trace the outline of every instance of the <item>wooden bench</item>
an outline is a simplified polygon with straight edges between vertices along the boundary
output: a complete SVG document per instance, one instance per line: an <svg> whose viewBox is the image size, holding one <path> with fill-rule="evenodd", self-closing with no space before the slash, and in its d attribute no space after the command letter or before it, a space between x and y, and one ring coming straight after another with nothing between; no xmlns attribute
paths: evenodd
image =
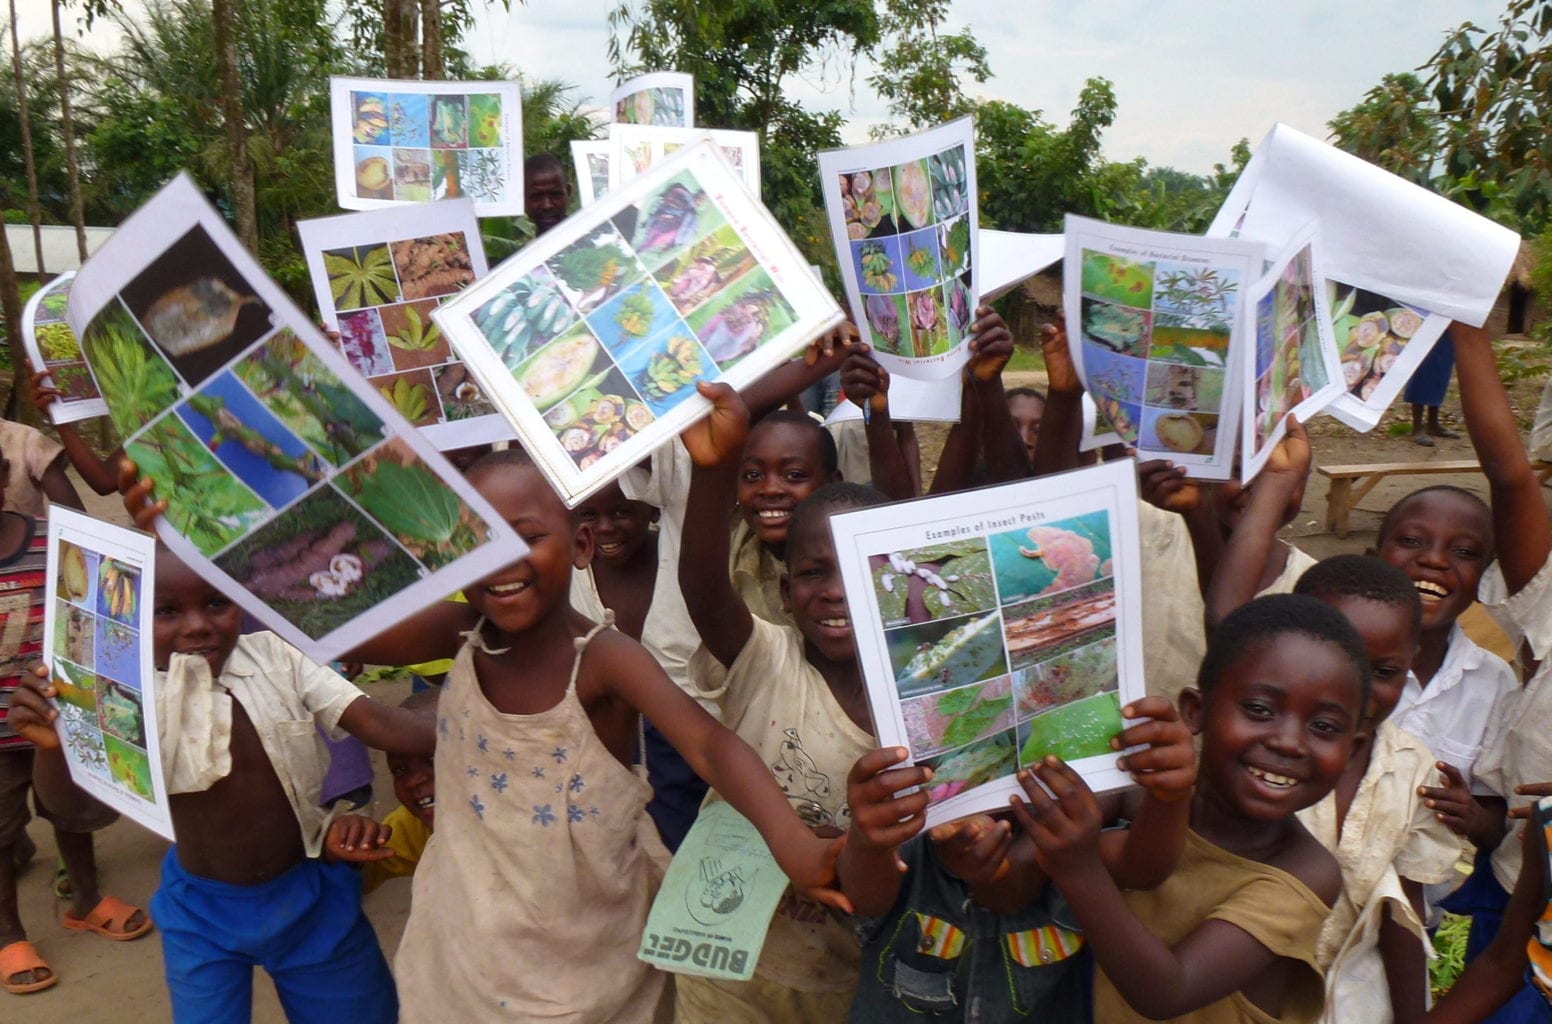
<svg viewBox="0 0 1552 1024"><path fill-rule="evenodd" d="M1439 460L1414 462L1316 467L1316 472L1330 480L1324 529L1344 539L1348 536L1350 511L1382 480L1389 475L1417 475L1480 472L1480 464L1475 460ZM1532 465L1540 483L1545 484L1552 476L1552 461L1536 460Z"/></svg>

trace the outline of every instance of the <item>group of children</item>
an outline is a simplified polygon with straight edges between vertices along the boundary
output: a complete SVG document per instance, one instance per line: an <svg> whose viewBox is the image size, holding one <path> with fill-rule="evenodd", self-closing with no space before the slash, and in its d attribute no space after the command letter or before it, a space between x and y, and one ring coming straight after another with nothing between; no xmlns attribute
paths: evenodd
<svg viewBox="0 0 1552 1024"><path fill-rule="evenodd" d="M153 621L164 762L176 835L148 916L113 900L101 929L117 938L158 927L176 1021L248 1020L252 966L270 972L290 1020L804 1021L1473 1021L1514 999L1523 1020L1548 1018L1552 952L1536 925L1552 918L1547 838L1552 809L1552 743L1537 723L1552 690L1552 528L1482 330L1454 326L1464 418L1491 488L1490 505L1457 488L1425 488L1393 506L1368 553L1313 562L1275 537L1299 506L1312 460L1308 437L1295 421L1254 483L1202 486L1165 462L1142 463L1147 697L1123 709L1127 727L1112 741L1137 789L1100 797L1055 757L1024 773L1010 807L924 830L928 770L875 740L828 517L917 494L909 457L888 416L888 374L844 331L742 392L700 383L712 413L616 482L569 511L516 445L473 461L466 478L527 543L529 555L365 642L344 659L385 666L451 659L441 687L390 708L266 632L243 634L236 604L164 548L158 554ZM750 982L666 975L635 955L668 856L709 801L727 801L755 825L789 880ZM1077 467L1078 383L1059 330L1047 334L1048 394L1003 393L1012 335L985 306L973 324L961 422L949 433L933 492ZM95 926L103 902L67 839L104 824L102 808L71 783L54 732L47 673L23 669L39 649L35 638L9 652L10 730L27 741L37 805L55 824L78 899L66 926ZM321 807L322 752L314 724L386 751L400 808L382 822ZM1470 890L1483 949L1452 992L1428 1010L1428 935L1470 849L1479 852ZM831 433L785 400L830 372L865 406L870 486L842 480ZM361 904L361 888L412 873L412 908L391 976ZM1526 647L1526 679L1465 636L1458 618L1479 598ZM158 486L121 464L125 508L144 529L159 515ZM37 521L7 516L0 537L4 566L37 554ZM0 940L23 935L5 903L15 811L0 824ZM14 992L53 981L45 966L0 955L1 980ZM1521 837L1505 818L1533 818Z"/></svg>

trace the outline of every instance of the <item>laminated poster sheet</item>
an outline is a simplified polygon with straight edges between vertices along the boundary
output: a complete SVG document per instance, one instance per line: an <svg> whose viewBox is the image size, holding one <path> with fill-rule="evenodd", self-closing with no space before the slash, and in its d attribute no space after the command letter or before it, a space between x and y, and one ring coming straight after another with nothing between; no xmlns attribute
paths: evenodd
<svg viewBox="0 0 1552 1024"><path fill-rule="evenodd" d="M755 827L727 803L717 800L702 811L670 863L645 925L637 957L666 971L739 981L752 978L771 918L789 883Z"/></svg>
<svg viewBox="0 0 1552 1024"><path fill-rule="evenodd" d="M1220 240L1122 227L1068 215L1063 289L1070 348L1081 380L1114 431L1144 459L1167 458L1201 479L1225 480L1231 472L1241 394L1238 363L1254 328L1245 294L1262 273L1263 246L1239 240Z"/></svg>
<svg viewBox="0 0 1552 1024"><path fill-rule="evenodd" d="M523 213L523 164L520 85L506 81L453 82L335 77L330 78L331 119L338 204L346 210L363 210L461 197L473 198L478 216L513 216Z"/></svg>
<svg viewBox="0 0 1552 1024"><path fill-rule="evenodd" d="M610 150L608 165L611 188L616 188L638 176L673 153L708 137L715 143L728 163L739 175L752 196L760 198L761 188L758 136L755 132L698 128L679 128L629 124L612 124L608 126Z"/></svg>
<svg viewBox="0 0 1552 1024"><path fill-rule="evenodd" d="M1009 795L1020 791L1014 773L1052 753L1071 763L1097 792L1130 784L1108 743L1122 729L1120 707L1144 695L1136 471L1130 459L1048 478L836 514L830 521L879 744L907 747L912 762L929 764L936 774L929 786L928 826L1006 804Z"/></svg>
<svg viewBox="0 0 1552 1024"><path fill-rule="evenodd" d="M979 300L978 279L980 265L973 130L969 117L915 135L866 146L820 152L821 185L847 297L863 341L871 345L877 360L894 375L929 379L953 377L969 358L966 344Z"/></svg>
<svg viewBox="0 0 1552 1024"><path fill-rule="evenodd" d="M674 72L653 72L631 79L614 90L610 96L610 106L616 123L688 128L694 126L694 76L688 73Z"/></svg>
<svg viewBox="0 0 1552 1024"><path fill-rule="evenodd" d="M993 301L1062 259L1065 251L1064 237L1060 234L1037 234L990 230L979 231L979 243L982 295L982 302Z"/></svg>
<svg viewBox="0 0 1552 1024"><path fill-rule="evenodd" d="M70 423L106 414L107 408L92 372L82 353L78 339L66 321L66 311L71 283L76 275L73 271L59 275L33 294L24 308L22 320L22 339L24 347L34 367L47 370L49 383L64 393L47 407L52 420L56 424Z"/></svg>
<svg viewBox="0 0 1552 1024"><path fill-rule="evenodd" d="M105 523L57 505L51 509L48 524L48 578L53 584L44 616L47 659L59 714L56 725L73 782L96 798L171 841L174 837L160 754L152 647L155 538L139 531Z"/></svg>
<svg viewBox="0 0 1552 1024"><path fill-rule="evenodd" d="M898 376L890 378L889 395L890 418L896 422L958 422L960 418L962 391L961 382L956 378L936 380L919 380ZM862 409L843 396L826 419L827 424L863 418Z"/></svg>
<svg viewBox="0 0 1552 1024"><path fill-rule="evenodd" d="M179 175L130 218L75 278L68 313L131 458L170 506L157 531L171 549L272 629L316 661L326 662L381 629L526 554L523 543L426 440L349 363L263 273L187 175Z"/></svg>
<svg viewBox="0 0 1552 1024"><path fill-rule="evenodd" d="M1449 318L1404 303L1364 288L1327 277L1326 296L1345 390L1324 410L1355 430L1366 431L1374 428L1433 346L1438 342L1451 322Z"/></svg>
<svg viewBox="0 0 1552 1024"><path fill-rule="evenodd" d="M574 141L570 143L578 189L579 206L587 206L609 190L612 144L609 139L598 140Z"/></svg>
<svg viewBox="0 0 1552 1024"><path fill-rule="evenodd" d="M556 490L571 506L664 444L711 409L693 387L696 380L723 380L740 388L781 363L843 318L840 309L768 212L752 198L712 143L703 140L586 207L518 252L433 314L457 353L472 367Z"/></svg>
<svg viewBox="0 0 1552 1024"><path fill-rule="evenodd" d="M1247 483L1257 475L1286 431L1285 417L1292 412L1303 424L1343 393L1342 371L1332 335L1321 267L1318 230L1310 224L1273 263L1270 270L1251 289L1250 300L1256 313L1254 357L1243 361L1245 394L1255 397L1244 422L1241 479Z"/></svg>
<svg viewBox="0 0 1552 1024"><path fill-rule="evenodd" d="M323 322L340 333L339 345L347 360L405 417L441 450L508 439L512 432L430 316L438 305L489 271L471 200L464 199L302 221L297 226Z"/></svg>

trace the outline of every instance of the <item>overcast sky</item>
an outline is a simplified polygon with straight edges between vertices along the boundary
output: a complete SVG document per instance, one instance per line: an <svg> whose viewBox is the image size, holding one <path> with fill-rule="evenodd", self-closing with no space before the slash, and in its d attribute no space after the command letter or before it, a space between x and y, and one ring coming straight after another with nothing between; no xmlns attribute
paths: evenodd
<svg viewBox="0 0 1552 1024"><path fill-rule="evenodd" d="M994 77L973 92L1042 111L1047 120L1063 126L1086 78L1100 75L1113 82L1118 100L1118 120L1105 134L1105 154L1113 159L1145 158L1151 163L1204 174L1243 136L1255 143L1277 119L1323 139L1326 120L1361 97L1384 73L1415 68L1434 52L1446 32L1467 19L1490 28L1505 7L1504 0L1299 0L1274 4L1255 0L1106 0L1105 4L1049 0L952 0L951 29L968 25L986 49ZM610 89L605 14L613 0L527 0L506 12L495 0L472 0L483 12L466 45L477 62L507 61L529 76L573 81L581 95L602 106ZM853 81L842 68L820 69L792 83L790 94L812 109L840 109L851 121L847 138L862 141L870 125L888 114L866 83L865 65ZM24 38L49 33L47 4L40 0L22 0L20 11ZM112 43L100 30L92 33L99 48Z"/></svg>

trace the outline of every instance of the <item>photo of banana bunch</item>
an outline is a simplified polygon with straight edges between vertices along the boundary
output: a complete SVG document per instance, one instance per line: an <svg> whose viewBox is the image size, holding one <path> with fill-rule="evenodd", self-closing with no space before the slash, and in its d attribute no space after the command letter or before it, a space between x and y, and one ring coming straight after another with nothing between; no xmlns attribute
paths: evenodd
<svg viewBox="0 0 1552 1024"><path fill-rule="evenodd" d="M137 571L110 558L103 558L99 568L97 595L97 613L122 623L135 625L139 606L140 575Z"/></svg>
<svg viewBox="0 0 1552 1024"><path fill-rule="evenodd" d="M658 414L694 394L694 382L700 379L710 379L716 367L694 337L686 332L671 331L649 340L623 356L619 364L644 400Z"/></svg>

